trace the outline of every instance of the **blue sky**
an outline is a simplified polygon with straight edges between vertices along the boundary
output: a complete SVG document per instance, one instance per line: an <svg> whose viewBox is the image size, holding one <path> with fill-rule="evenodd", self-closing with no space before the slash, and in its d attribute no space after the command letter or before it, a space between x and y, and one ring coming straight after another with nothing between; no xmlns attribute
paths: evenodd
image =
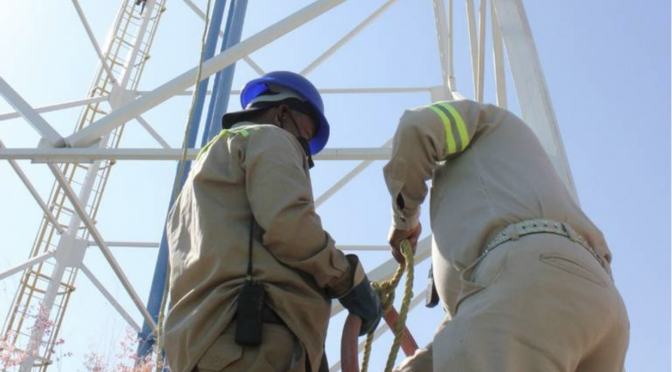
<svg viewBox="0 0 672 372"><path fill-rule="evenodd" d="M569 2L524 2L583 209L604 232L614 254L614 276L630 313L631 341L625 367L630 371L670 371L670 2L660 1ZM70 2L22 2L0 0L0 75L34 107L84 98L97 67L97 58ZM440 76L430 1L401 0L371 26L309 76L320 88L439 85ZM111 176L97 221L102 234L110 241L159 241L175 168L173 162L118 162ZM392 135L402 109L429 103L427 93L408 94L343 96L325 95L327 114L334 124L330 147L378 147ZM326 228L340 244L384 244L389 222L387 195L380 170L382 163L377 163L319 210ZM80 276L63 326L64 350L75 354L61 361L62 371L83 370L83 353L94 351L113 356L126 326L84 277ZM379 0L363 3L347 2L317 20L252 55L266 70L281 69L300 70L383 3ZM140 88L148 91L194 66L198 56L202 24L180 0L170 0L167 5ZM5 161L1 162L0 227L4 239L0 249L0 271L27 259L41 219L39 208ZM180 145L190 97L177 97L143 115L175 147ZM142 297L148 295L156 250L139 248L118 248L113 251ZM283 1L281 8L276 0L250 0L243 39L310 2L302 0ZM458 89L466 96L472 97L463 3L455 4L455 58ZM98 41L103 44L120 4L81 0ZM0 122L0 139L9 147L34 147L38 135L21 119ZM123 303L132 306L95 247L88 250L85 262ZM428 342L441 316L440 310L417 309L408 320L420 343ZM320 162L312 174L316 196L320 194L354 165ZM21 161L21 166L46 200L53 181L44 165ZM80 112L77 108L43 115L63 134L70 134ZM3 320L19 283L19 274L0 282L0 313ZM126 126L122 147L156 146L135 123ZM337 340L343 317L335 318L327 345L331 360L337 360ZM255 76L249 66L239 63L234 88ZM388 258L384 253L361 254L369 270ZM424 288L425 263L418 268L416 291ZM383 337L376 353L382 360L390 337ZM486 101L493 101L492 80L486 82ZM0 114L12 109L0 99ZM230 108L237 109L237 97L232 97ZM422 219L428 227L426 211Z"/></svg>

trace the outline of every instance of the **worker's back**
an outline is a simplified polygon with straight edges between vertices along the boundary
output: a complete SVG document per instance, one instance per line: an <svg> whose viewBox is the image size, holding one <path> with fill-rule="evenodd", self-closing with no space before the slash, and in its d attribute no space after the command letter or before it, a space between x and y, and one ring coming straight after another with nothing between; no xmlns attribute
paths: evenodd
<svg viewBox="0 0 672 372"><path fill-rule="evenodd" d="M405 112L396 134L391 158L384 171L393 202L393 227L390 240L419 233L419 207L427 193L426 180L432 179L431 219L435 242L432 252L433 273L438 294L448 315L436 331L431 352L419 353L405 361L403 370L413 371L430 357L434 370L487 371L621 371L629 338L627 311L610 275L608 249L601 233L578 207L557 175L546 153L529 127L511 113L491 105L483 105L470 101L441 102Z"/></svg>
<svg viewBox="0 0 672 372"><path fill-rule="evenodd" d="M436 170L433 181L432 209L434 230L437 234L437 239L447 238L446 246L452 247L452 261L462 266L473 262L479 251L499 232L510 224L529 219L542 218L569 223L602 255L607 256L608 250L601 233L584 214L572 199L534 133L516 116L495 106L472 103L479 110L477 128L468 148Z"/></svg>
<svg viewBox="0 0 672 372"><path fill-rule="evenodd" d="M459 273L475 261L488 243L508 225L526 220L541 218L569 223L608 262L611 258L602 234L578 207L557 175L548 157L537 138L528 126L517 117L509 112L492 105L485 105L466 100L435 104L406 111L401 120L397 138L396 151L402 153L395 158L405 158L416 167L423 167L424 158L448 154L444 162L434 169L430 213L436 247L442 247L440 255L434 255L434 259L447 260L452 270L435 273L438 288L448 300L448 307L452 307L460 290ZM420 186L410 187L408 183L401 191L407 205L418 202ZM386 171L388 180L405 179L404 173L416 170L399 171L402 167L394 161ZM415 142L407 141L406 150L400 140L404 137L415 137ZM407 149L414 143L427 153L419 154L420 150Z"/></svg>
<svg viewBox="0 0 672 372"><path fill-rule="evenodd" d="M319 218L314 212L307 162L298 141L287 132L275 126L242 123L225 132L202 151L170 215L167 228L171 268L170 282L171 294L171 309L166 321L166 349L171 367L178 372L189 371L232 320L236 311L237 298L246 276L250 238L252 243L253 279L264 283L267 297L266 303L304 344L309 355L320 355L330 313L330 302L321 287L323 283L307 274L314 271L328 280L334 275L339 275L350 266L343 257L329 257L336 249L326 250L335 244L321 228Z"/></svg>

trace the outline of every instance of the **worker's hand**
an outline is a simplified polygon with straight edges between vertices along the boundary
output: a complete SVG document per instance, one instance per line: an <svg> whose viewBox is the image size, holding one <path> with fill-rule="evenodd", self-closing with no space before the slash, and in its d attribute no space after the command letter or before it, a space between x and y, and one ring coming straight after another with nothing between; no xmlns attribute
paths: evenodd
<svg viewBox="0 0 672 372"><path fill-rule="evenodd" d="M362 321L359 336L362 336L374 331L378 325L383 314L383 308L378 294L371 285L367 277L364 277L363 281L357 285L346 295L339 299L340 303L350 312L360 317Z"/></svg>
<svg viewBox="0 0 672 372"><path fill-rule="evenodd" d="M419 222L418 225L413 228L409 230L401 230L397 229L393 226L390 230L388 237L388 241L392 249L392 254L396 261L401 264L406 263L402 253L400 249L400 245L403 240L408 239L413 251L413 254L415 254L418 241L422 228Z"/></svg>

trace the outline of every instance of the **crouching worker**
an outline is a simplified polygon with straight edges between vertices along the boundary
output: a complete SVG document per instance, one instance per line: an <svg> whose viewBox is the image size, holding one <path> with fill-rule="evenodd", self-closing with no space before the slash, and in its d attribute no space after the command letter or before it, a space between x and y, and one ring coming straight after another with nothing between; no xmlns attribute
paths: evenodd
<svg viewBox="0 0 672 372"><path fill-rule="evenodd" d="M324 231L315 209L309 171L313 164L312 157L323 149L329 137L329 125L324 115L323 102L316 88L305 78L290 72L272 72L247 83L241 93L241 103L245 110L224 115L222 133L202 149L169 217L167 230L170 256L170 308L165 325L165 351L172 372L241 371L319 371L324 358L324 344L330 315L331 299L339 299L346 308L363 319L361 335L375 328L380 320L382 310L377 294L373 291L357 256L344 254L336 249L334 240Z"/></svg>

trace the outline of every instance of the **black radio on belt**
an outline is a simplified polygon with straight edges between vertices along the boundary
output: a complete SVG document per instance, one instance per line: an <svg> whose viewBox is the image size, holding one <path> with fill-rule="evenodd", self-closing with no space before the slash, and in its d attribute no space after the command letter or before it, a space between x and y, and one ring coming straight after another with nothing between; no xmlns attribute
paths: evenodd
<svg viewBox="0 0 672 372"><path fill-rule="evenodd" d="M262 283L252 280L253 269L252 264L252 233L254 222L253 220L250 229L249 252L247 275L241 291L238 297L237 314L236 313L237 324L235 338L235 342L241 345L250 346L257 346L261 344L262 338L263 317L265 305L265 289Z"/></svg>
<svg viewBox="0 0 672 372"><path fill-rule="evenodd" d="M237 317L237 325L235 339L237 344L249 346L256 346L260 345L262 338L263 314L265 303L265 291L263 284L247 279L238 298Z"/></svg>

